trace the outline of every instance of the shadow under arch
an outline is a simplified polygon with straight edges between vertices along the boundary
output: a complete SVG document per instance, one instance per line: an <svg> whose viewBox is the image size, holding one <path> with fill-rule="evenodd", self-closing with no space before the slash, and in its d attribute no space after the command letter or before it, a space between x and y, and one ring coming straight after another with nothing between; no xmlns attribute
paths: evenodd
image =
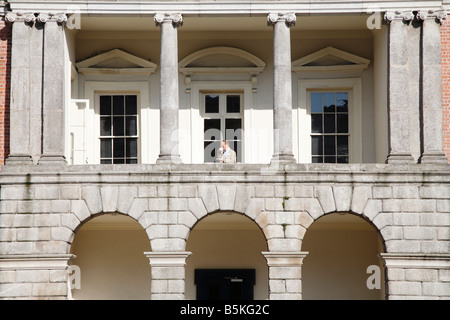
<svg viewBox="0 0 450 320"><path fill-rule="evenodd" d="M197 294L199 289L196 279L196 274L197 270L206 270L210 271L225 270L254 270L255 276L255 282L253 288L253 299L267 299L268 295L268 267L265 259L261 252L269 250L264 234L256 222L244 214L233 211L216 211L201 218L192 228L186 244L186 250L192 252L192 254L187 261L186 270L186 290L185 295L187 300L194 300L198 298Z"/></svg>
<svg viewBox="0 0 450 320"><path fill-rule="evenodd" d="M385 299L386 290L384 269L380 254L385 252L385 245L382 235L373 223L365 217L351 212L333 212L324 215L314 221L308 228L302 242L302 251L308 251L302 267L302 295L305 300L313 299L354 300L380 300Z"/></svg>
<svg viewBox="0 0 450 320"><path fill-rule="evenodd" d="M151 251L150 242L144 228L133 218L125 214L107 213L100 213L87 218L74 230L74 238L69 252L77 257L70 262L79 267L81 283L80 288L72 290L70 298L84 300L143 300L150 299L151 272L148 260L143 253Z"/></svg>

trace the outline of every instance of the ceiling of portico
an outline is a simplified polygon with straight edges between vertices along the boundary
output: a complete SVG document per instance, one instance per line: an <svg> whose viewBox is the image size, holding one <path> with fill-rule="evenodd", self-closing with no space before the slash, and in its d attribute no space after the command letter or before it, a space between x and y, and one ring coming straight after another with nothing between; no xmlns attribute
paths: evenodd
<svg viewBox="0 0 450 320"><path fill-rule="evenodd" d="M270 32L271 29L267 26L266 16L246 17L201 17L185 16L183 19L183 26L179 32L202 32L206 31L210 32L225 31L263 31ZM152 16L144 17L116 17L94 16L83 16L81 19L81 31L129 31L158 32L159 28L155 24ZM366 25L367 15L347 15L333 16L298 16L296 26L292 29L292 33L301 30L305 30L309 31L314 30L320 31L333 30L367 30Z"/></svg>

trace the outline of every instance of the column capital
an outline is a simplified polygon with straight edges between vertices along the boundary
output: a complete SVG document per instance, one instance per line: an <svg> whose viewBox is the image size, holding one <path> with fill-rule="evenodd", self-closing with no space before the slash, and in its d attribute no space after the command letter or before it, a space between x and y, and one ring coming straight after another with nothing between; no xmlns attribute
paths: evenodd
<svg viewBox="0 0 450 320"><path fill-rule="evenodd" d="M436 23L440 23L442 26L443 21L446 20L447 16L447 12L443 10L436 11L434 10L431 10L427 11L420 11L416 14L416 18L420 21L424 21L428 19L434 19Z"/></svg>
<svg viewBox="0 0 450 320"><path fill-rule="evenodd" d="M6 21L7 21L11 23L17 22L34 23L36 19L35 14L33 13L22 13L8 12L5 17Z"/></svg>
<svg viewBox="0 0 450 320"><path fill-rule="evenodd" d="M270 252L262 252L262 255L267 259L267 264L271 267L278 267L297 266L301 266L303 263L303 259L307 256L309 252L274 252L268 251Z"/></svg>
<svg viewBox="0 0 450 320"><path fill-rule="evenodd" d="M157 26L158 26L165 22L169 22L173 24L174 27L179 27L183 25L183 18L181 14L179 13L174 13L170 14L166 13L156 13L154 17L154 20Z"/></svg>
<svg viewBox="0 0 450 320"><path fill-rule="evenodd" d="M384 16L384 20L388 23L398 20L400 20L406 22L412 21L414 19L414 15L412 11L387 11Z"/></svg>
<svg viewBox="0 0 450 320"><path fill-rule="evenodd" d="M269 13L267 19L268 26L273 25L278 22L285 22L288 27L294 26L296 21L296 17L295 13L287 13L283 14L273 13Z"/></svg>
<svg viewBox="0 0 450 320"><path fill-rule="evenodd" d="M64 13L40 13L37 17L37 21L41 22L39 23L56 22L60 24L67 22L68 19L66 14Z"/></svg>

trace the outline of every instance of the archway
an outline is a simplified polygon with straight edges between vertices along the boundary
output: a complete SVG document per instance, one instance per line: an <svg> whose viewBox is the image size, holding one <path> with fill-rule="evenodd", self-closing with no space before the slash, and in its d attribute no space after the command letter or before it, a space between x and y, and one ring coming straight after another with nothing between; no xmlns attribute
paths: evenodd
<svg viewBox="0 0 450 320"><path fill-rule="evenodd" d="M143 253L150 251L150 243L147 234L140 224L129 216L117 214L106 214L97 216L83 224L76 232L71 251L77 257L72 261L79 269L81 273L81 284L80 289L72 289L72 299L107 300L141 300L150 299L151 272L148 260Z"/></svg>
<svg viewBox="0 0 450 320"><path fill-rule="evenodd" d="M324 216L315 221L308 229L302 242L302 250L309 252L303 263L302 272L302 298L306 300L310 299L319 300L333 299L338 300L373 300L384 299L385 295L384 286L384 273L382 263L378 255L384 251L381 237L373 226L361 217L352 214L342 213L333 213Z"/></svg>
<svg viewBox="0 0 450 320"><path fill-rule="evenodd" d="M261 252L267 251L267 242L261 230L254 221L243 215L231 212L219 212L207 216L197 223L192 230L187 243L187 250L193 253L188 260L186 267L186 299L192 300L208 298L199 296L200 277L219 277L226 278L227 283L223 283L230 291L220 294L220 284L211 284L212 288L209 294L209 298L220 299L228 299L230 294L232 299L245 299L250 297L240 293L246 291L244 287L247 281L253 281L250 299L260 300L268 298L268 267L265 259Z"/></svg>

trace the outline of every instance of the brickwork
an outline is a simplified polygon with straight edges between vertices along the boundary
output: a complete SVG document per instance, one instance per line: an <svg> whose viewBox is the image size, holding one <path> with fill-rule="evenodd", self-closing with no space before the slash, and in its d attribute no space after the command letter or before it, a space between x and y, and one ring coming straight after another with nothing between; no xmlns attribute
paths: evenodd
<svg viewBox="0 0 450 320"><path fill-rule="evenodd" d="M11 41L11 25L0 19L0 166L4 164L5 159L9 153L9 109L10 75L10 63Z"/></svg>
<svg viewBox="0 0 450 320"><path fill-rule="evenodd" d="M442 77L443 93L443 135L444 149L450 164L450 20L448 19L444 21L444 22L441 28L441 36L442 58Z"/></svg>

